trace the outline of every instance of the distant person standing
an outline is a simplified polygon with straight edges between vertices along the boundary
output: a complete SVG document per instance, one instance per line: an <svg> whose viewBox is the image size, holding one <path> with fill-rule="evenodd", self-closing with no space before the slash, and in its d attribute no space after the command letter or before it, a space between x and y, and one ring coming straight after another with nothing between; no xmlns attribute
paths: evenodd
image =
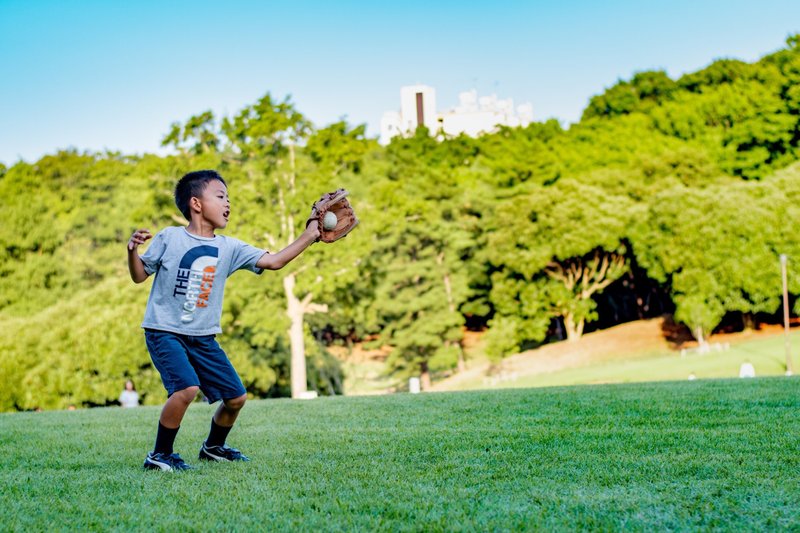
<svg viewBox="0 0 800 533"><path fill-rule="evenodd" d="M134 384L131 380L127 380L125 384L125 389L121 393L119 399L120 405L125 408L139 407L139 395L135 388Z"/></svg>

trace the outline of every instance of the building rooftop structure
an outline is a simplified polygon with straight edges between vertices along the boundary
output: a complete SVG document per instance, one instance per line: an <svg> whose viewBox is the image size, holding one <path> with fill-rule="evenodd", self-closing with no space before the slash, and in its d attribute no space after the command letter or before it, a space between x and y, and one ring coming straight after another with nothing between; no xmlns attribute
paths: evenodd
<svg viewBox="0 0 800 533"><path fill-rule="evenodd" d="M380 144L388 144L393 136L411 134L420 126L425 125L433 135L455 136L462 133L475 137L485 133L495 132L498 126L527 126L533 119L533 107L529 102L515 107L512 99L499 99L495 94L479 97L476 90L459 93L459 104L454 108L441 112L436 111L436 93L434 88L424 85L414 85L401 87L400 111L386 111L381 120Z"/></svg>

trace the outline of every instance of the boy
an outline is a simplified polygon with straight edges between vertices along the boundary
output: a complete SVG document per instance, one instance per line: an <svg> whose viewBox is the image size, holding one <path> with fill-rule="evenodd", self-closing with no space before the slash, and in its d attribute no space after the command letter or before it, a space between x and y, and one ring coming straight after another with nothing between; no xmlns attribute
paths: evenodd
<svg viewBox="0 0 800 533"><path fill-rule="evenodd" d="M301 236L278 253L272 254L233 238L215 234L216 230L226 228L231 209L225 181L216 171L204 170L185 174L175 187L175 204L189 222L188 227L168 227L157 234L143 256L138 255L138 246L153 237L147 229L135 230L127 244L130 276L135 283L142 283L151 273L155 276L142 325L151 358L168 393L168 399L161 413L154 449L145 459L144 468L169 471L191 469L172 448L186 409L201 389L210 403L222 400L211 421L211 429L199 452L199 459L214 461L249 461L246 456L224 443L246 399L246 391L237 373L215 339L215 335L221 332L220 323L224 286L227 277L237 270L246 269L259 274L265 269L276 270L282 268L318 239L319 231L316 224L309 224Z"/></svg>

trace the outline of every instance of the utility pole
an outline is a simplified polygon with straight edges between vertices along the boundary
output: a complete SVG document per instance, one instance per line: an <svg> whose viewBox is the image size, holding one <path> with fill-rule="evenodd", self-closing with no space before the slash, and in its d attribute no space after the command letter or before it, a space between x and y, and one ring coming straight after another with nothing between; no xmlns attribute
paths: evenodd
<svg viewBox="0 0 800 533"><path fill-rule="evenodd" d="M790 377L793 373L793 370L790 347L789 326L788 289L787 278L787 257L784 253L780 255L783 295L783 311L785 338L786 375Z"/></svg>

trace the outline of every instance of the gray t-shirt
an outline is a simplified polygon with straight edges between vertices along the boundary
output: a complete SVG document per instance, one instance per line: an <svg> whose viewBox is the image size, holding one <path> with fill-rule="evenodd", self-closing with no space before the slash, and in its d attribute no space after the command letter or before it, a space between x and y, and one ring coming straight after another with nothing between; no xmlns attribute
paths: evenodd
<svg viewBox="0 0 800 533"><path fill-rule="evenodd" d="M216 334L221 333L220 322L225 281L232 273L240 269L247 269L260 275L263 270L256 267L257 260L266 252L234 238L218 235L210 238L197 236L188 232L185 227L168 227L159 232L141 258L146 272L155 276L148 301L142 327L195 336Z"/></svg>

